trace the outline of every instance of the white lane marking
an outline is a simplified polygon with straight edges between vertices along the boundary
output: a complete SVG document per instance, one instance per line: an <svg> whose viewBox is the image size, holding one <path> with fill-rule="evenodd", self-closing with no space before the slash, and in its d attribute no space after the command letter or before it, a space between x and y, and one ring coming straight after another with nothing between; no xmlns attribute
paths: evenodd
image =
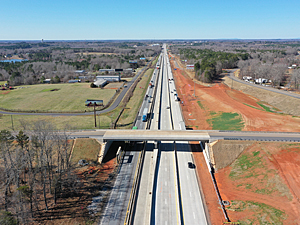
<svg viewBox="0 0 300 225"><path fill-rule="evenodd" d="M165 171L167 171L167 168L165 168Z"/></svg>
<svg viewBox="0 0 300 225"><path fill-rule="evenodd" d="M165 204L167 204L167 199L165 199Z"/></svg>
<svg viewBox="0 0 300 225"><path fill-rule="evenodd" d="M192 195L190 191L189 194L190 192L190 197L192 197Z"/></svg>
<svg viewBox="0 0 300 225"><path fill-rule="evenodd" d="M167 186L167 181L165 181L165 186Z"/></svg>
<svg viewBox="0 0 300 225"><path fill-rule="evenodd" d="M193 211L193 216L195 220L195 213Z"/></svg>
<svg viewBox="0 0 300 225"><path fill-rule="evenodd" d="M165 225L168 225L168 221L165 221Z"/></svg>
<svg viewBox="0 0 300 225"><path fill-rule="evenodd" d="M122 196L122 191L120 194L120 199Z"/></svg>

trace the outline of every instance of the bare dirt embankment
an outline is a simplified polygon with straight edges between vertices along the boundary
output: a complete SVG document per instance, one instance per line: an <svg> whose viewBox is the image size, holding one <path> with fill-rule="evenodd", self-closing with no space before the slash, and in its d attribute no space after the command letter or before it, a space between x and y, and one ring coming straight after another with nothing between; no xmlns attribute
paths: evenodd
<svg viewBox="0 0 300 225"><path fill-rule="evenodd" d="M245 224L260 224L264 223L275 224L297 224L297 219L300 218L299 211L300 205L299 201L300 179L296 172L300 170L298 163L300 159L298 155L300 147L299 143L243 142L238 143L231 141L224 141L215 145L215 153L214 157L216 169L216 179L223 200L228 200L232 203L227 209L228 215L231 221L241 221ZM249 90L249 86L239 91L237 82L233 83L234 90L230 88L231 84L226 85L227 77L224 83L217 83L210 87L202 85L198 82L194 83L191 74L187 74L180 64L174 71L174 61L171 60L177 90L182 103L181 106L186 125L192 129L207 130L217 128L222 129L227 122L225 117L217 123L215 119L220 115L227 114L237 115L233 121L225 128L229 130L236 127L245 131L257 131L300 132L300 117L280 113L281 111L296 115L300 112L294 98L278 96L279 94L257 90ZM205 169L205 162L201 152L193 149L193 153L202 185L205 198L212 224L221 224L225 221L213 187L209 173Z"/></svg>
<svg viewBox="0 0 300 225"><path fill-rule="evenodd" d="M227 209L228 217L233 221L242 221L246 224L297 224L300 214L300 193L299 189L300 185L300 179L298 172L300 168L299 164L300 156L300 147L298 143L285 143L255 142L250 145L242 152L240 156L229 165L217 171L215 175L218 183L219 190L223 200L228 200L232 203Z"/></svg>

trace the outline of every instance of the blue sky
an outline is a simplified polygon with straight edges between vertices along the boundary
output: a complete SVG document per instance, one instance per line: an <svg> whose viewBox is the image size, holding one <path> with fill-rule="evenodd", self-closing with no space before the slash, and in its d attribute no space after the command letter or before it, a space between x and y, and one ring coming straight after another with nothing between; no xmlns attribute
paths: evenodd
<svg viewBox="0 0 300 225"><path fill-rule="evenodd" d="M233 38L250 39L300 38L300 0L254 0L250 1L240 0L214 0L162 1L154 0L150 1L92 0L81 1L75 0L38 0L25 1L21 0L0 0L0 40L102 40L129 39L229 39Z"/></svg>

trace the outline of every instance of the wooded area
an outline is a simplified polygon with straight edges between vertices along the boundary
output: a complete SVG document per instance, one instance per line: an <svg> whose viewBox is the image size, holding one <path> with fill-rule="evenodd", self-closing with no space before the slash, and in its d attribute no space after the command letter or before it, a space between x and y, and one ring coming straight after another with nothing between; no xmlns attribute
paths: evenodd
<svg viewBox="0 0 300 225"><path fill-rule="evenodd" d="M249 40L231 41L231 40L218 41L205 41L193 43L179 43L175 44L170 47L172 54L180 54L180 59L184 61L186 60L186 64L194 64L196 78L201 81L209 83L217 79L222 72L222 69L237 68L241 69L240 76L241 80L245 76L250 77L254 80L260 78L271 80L272 86L278 86L286 84L290 87L299 88L300 76L300 60L299 56L300 44L299 40L276 40L272 41L260 40L255 41ZM288 71L288 68L293 66L292 70Z"/></svg>
<svg viewBox="0 0 300 225"><path fill-rule="evenodd" d="M49 204L55 204L58 198L64 197L77 194L79 182L77 176L72 171L72 166L69 161L71 147L72 143L64 132L60 132L56 131L52 124L42 120L31 124L23 123L24 131L22 130L15 134L7 130L0 130L0 152L1 156L0 175L0 187L3 191L1 196L0 211L1 209L0 220L0 224L14 224L18 223L25 224L30 222L34 218L38 216L41 211L48 210Z"/></svg>
<svg viewBox="0 0 300 225"><path fill-rule="evenodd" d="M0 60L10 59L11 58L26 59L26 61L12 63L8 62L0 62L0 80L8 80L10 85L33 84L42 83L46 79L51 79L51 83L67 82L68 80L78 78L79 75L74 70L84 70L88 72L98 71L100 69L124 69L131 68L130 60L137 60L138 67L145 64L145 60L140 60L140 58L145 58L152 57L160 52L160 46L151 46L150 43L134 42L47 42L41 43L35 42L22 42L18 43L0 43Z"/></svg>

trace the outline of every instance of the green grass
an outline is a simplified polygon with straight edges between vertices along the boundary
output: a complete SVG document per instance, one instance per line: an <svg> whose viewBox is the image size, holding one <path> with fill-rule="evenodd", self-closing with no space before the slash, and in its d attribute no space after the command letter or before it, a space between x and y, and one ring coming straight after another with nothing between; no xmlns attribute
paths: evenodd
<svg viewBox="0 0 300 225"><path fill-rule="evenodd" d="M229 175L229 177L235 180L236 179L249 178L254 176L258 176L258 174L256 174L254 170L257 168L263 168L263 166L262 157L259 157L259 153L261 152L258 151L251 155L250 153L245 153L241 155L237 159L234 163L233 163L231 172Z"/></svg>
<svg viewBox="0 0 300 225"><path fill-rule="evenodd" d="M90 84L86 83L79 83L75 84L48 84L30 85L10 91L6 94L0 94L0 103L1 107L6 109L23 110L59 111L61 112L78 111L84 112L87 109L84 104L87 99L98 99L103 100L104 104L105 105L115 93L117 91L112 89L108 89L90 88ZM56 91L50 91L54 89L59 89Z"/></svg>
<svg viewBox="0 0 300 225"><path fill-rule="evenodd" d="M7 82L8 81L0 81L0 85L5 85Z"/></svg>
<svg viewBox="0 0 300 225"><path fill-rule="evenodd" d="M248 104L244 103L243 104L255 109L262 110L258 108Z"/></svg>
<svg viewBox="0 0 300 225"><path fill-rule="evenodd" d="M233 113L217 112L219 113L214 112L210 112L210 114L212 117L212 118L207 120L207 121L212 127L212 129L217 130L242 130L244 126L241 115L240 115L237 113Z"/></svg>
<svg viewBox="0 0 300 225"><path fill-rule="evenodd" d="M78 138L80 139L76 139L76 141L71 158L71 163L73 164L77 164L80 159L84 159L88 162L96 162L97 160L97 155L98 155L101 148L101 146L95 139L83 138Z"/></svg>
<svg viewBox="0 0 300 225"><path fill-rule="evenodd" d="M197 101L198 104L201 109L205 110L205 109L201 102L199 101Z"/></svg>
<svg viewBox="0 0 300 225"><path fill-rule="evenodd" d="M244 214L246 215L243 219L238 221L241 225L256 224L274 224L278 225L283 224L287 216L285 212L266 204L252 201L246 201L234 200L236 201L231 201L231 205L226 209L238 212L249 211L253 213Z"/></svg>
<svg viewBox="0 0 300 225"><path fill-rule="evenodd" d="M271 106L267 106L266 103L260 101L255 103L259 104L258 105L262 107L262 109L260 108L255 107L251 105L244 103L243 104L255 109L267 111L265 112L272 112L272 113L280 111L280 110L276 108Z"/></svg>
<svg viewBox="0 0 300 225"><path fill-rule="evenodd" d="M261 106L265 111L270 112L274 112L274 110L273 110L269 107L260 102L257 102L257 104Z"/></svg>
<svg viewBox="0 0 300 225"><path fill-rule="evenodd" d="M153 61L151 65L154 66L156 65L159 57L158 55L154 61Z"/></svg>

